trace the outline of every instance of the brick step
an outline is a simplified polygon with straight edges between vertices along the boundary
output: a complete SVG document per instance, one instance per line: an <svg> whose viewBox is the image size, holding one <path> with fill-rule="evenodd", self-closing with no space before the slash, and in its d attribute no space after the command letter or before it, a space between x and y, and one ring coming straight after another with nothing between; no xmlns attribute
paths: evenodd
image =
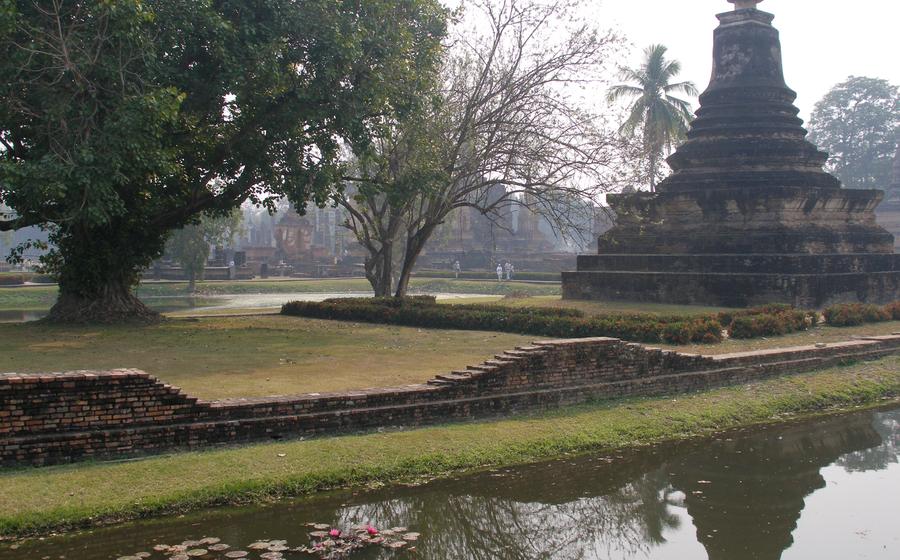
<svg viewBox="0 0 900 560"><path fill-rule="evenodd" d="M499 367L511 365L515 363L515 362L508 360L494 359L484 361L484 365Z"/></svg>
<svg viewBox="0 0 900 560"><path fill-rule="evenodd" d="M463 375L452 373L448 374L440 374L435 377L436 379L444 381L457 382L470 380L471 376L467 375Z"/></svg>

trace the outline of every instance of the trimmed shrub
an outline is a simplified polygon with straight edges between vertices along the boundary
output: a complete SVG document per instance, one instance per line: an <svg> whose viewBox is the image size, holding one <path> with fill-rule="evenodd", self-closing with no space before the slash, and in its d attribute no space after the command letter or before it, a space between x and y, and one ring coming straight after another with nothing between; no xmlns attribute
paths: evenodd
<svg viewBox="0 0 900 560"><path fill-rule="evenodd" d="M900 300L886 305L884 308L886 312L890 314L892 320L900 320Z"/></svg>
<svg viewBox="0 0 900 560"><path fill-rule="evenodd" d="M870 304L850 303L834 305L825 309L824 314L825 320L828 325L839 327L856 326L866 323L889 321L894 318L893 303L888 306L882 307Z"/></svg>
<svg viewBox="0 0 900 560"><path fill-rule="evenodd" d="M778 336L808 329L814 325L816 318L814 313L797 309L787 304L770 304L762 306L743 310L719 313L718 317L728 328L729 336L733 338L744 339L768 336Z"/></svg>
<svg viewBox="0 0 900 560"><path fill-rule="evenodd" d="M661 321L651 315L616 316L612 315L584 317L582 312L573 309L532 307L508 307L492 305L439 305L428 299L409 299L390 302L385 299L358 299L342 298L320 302L289 302L282 307L282 313L323 319L349 320L423 327L469 330L483 330L568 338L577 338L605 336L643 342L658 342L662 340L677 344L693 342L717 342L721 340L722 325L713 317L692 317L677 321Z"/></svg>

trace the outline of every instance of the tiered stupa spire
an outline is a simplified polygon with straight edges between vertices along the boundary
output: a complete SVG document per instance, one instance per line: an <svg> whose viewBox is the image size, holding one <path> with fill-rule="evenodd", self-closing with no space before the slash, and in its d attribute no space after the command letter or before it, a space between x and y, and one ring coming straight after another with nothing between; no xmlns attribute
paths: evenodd
<svg viewBox="0 0 900 560"><path fill-rule="evenodd" d="M563 272L563 296L573 299L611 299L740 306L780 301L804 307L821 307L837 301L889 301L900 298L900 256L894 254L894 237L876 222L875 210L885 195L881 190L843 189L839 180L822 169L828 155L809 142L795 103L796 93L785 84L779 33L772 25L773 15L758 9L759 0L729 0L736 9L717 15L720 23L714 33L712 76L686 140L668 160L673 172L653 193L609 195L607 199L616 216L616 225L599 239L597 255L579 255L577 272Z"/></svg>
<svg viewBox="0 0 900 560"><path fill-rule="evenodd" d="M712 75L710 85L700 97L700 105L686 142L667 160L674 173L658 187L660 191L678 191L708 188L738 188L767 185L793 186L838 189L841 183L822 169L828 155L806 140L807 133L798 117L799 109L793 104L797 96L784 80L779 32L772 25L773 15L756 9L757 1L728 0L735 4L735 11L718 14L720 25L715 31Z"/></svg>

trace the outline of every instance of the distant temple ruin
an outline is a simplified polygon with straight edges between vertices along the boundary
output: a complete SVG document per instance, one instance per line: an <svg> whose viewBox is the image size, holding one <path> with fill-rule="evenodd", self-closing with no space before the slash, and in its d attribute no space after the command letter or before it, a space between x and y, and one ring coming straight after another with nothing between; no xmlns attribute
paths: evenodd
<svg viewBox="0 0 900 560"><path fill-rule="evenodd" d="M244 209L244 228L232 247L217 250L215 264L228 263L233 257L237 264L253 275L340 276L361 274L366 253L351 232L342 226L346 218L345 211L340 208L318 208L310 203L302 216L292 206L271 216L264 212ZM545 218L529 209L526 200L524 205L516 203L505 206L493 216L487 217L474 208L464 207L453 211L433 234L418 262L418 269L451 269L454 262L459 262L463 270L493 271L498 262L511 261L519 271L557 272L575 265L575 253L581 248L558 236ZM605 214L586 216L584 227L597 235L609 227L602 219Z"/></svg>
<svg viewBox="0 0 900 560"><path fill-rule="evenodd" d="M842 189L839 180L822 169L828 155L806 140L807 133L793 103L797 96L784 82L779 34L771 24L775 16L757 9L757 0L731 0L736 10L718 15L720 23L714 34L714 62L711 82L700 98L700 105L686 142L667 160L674 172L652 193L610 195L607 200L617 216L615 227L599 238L597 255L579 255L577 271L563 273L563 296L570 299L617 299L688 304L744 306L780 301L811 308L846 301L882 302L900 299L900 256L894 253L894 236L876 223L875 210L885 195L881 190Z"/></svg>

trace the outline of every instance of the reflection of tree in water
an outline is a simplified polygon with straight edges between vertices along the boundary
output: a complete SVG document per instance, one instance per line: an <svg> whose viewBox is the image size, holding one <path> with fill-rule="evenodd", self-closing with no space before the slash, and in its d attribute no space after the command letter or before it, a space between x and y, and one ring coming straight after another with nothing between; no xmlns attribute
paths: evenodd
<svg viewBox="0 0 900 560"><path fill-rule="evenodd" d="M344 510L344 524L371 519L383 525L405 525L423 533L419 548L422 557L446 560L467 559L493 559L512 560L561 558L570 559L641 557L664 540L664 531L679 524L670 507L673 491L684 492L683 503L711 560L777 560L793 541L792 535L804 507L806 497L826 484L819 470L842 457L874 468L874 458L896 460L898 413L876 415L874 428L871 415L845 416L809 424L793 425L679 447L675 454L664 450L619 459L609 465L590 459L520 468L501 474L483 474L411 490L406 495Z"/></svg>
<svg viewBox="0 0 900 560"><path fill-rule="evenodd" d="M711 560L777 560L793 542L792 535L805 504L805 497L826 485L819 471L845 454L878 445L882 437L872 428L871 415L836 418L822 422L769 430L752 437L711 441L700 451L682 456L669 466L671 484L686 493L685 504L697 530L697 538L704 545Z"/></svg>
<svg viewBox="0 0 900 560"><path fill-rule="evenodd" d="M887 468L890 464L897 463L900 455L900 411L891 411L893 412L877 413L873 414L873 428L880 436L883 443L879 446L848 453L840 458L836 463L850 472L859 472L873 470L881 470Z"/></svg>
<svg viewBox="0 0 900 560"><path fill-rule="evenodd" d="M626 482L605 472L599 477L595 465L585 465L585 469L573 469L567 464L558 474L552 469L498 476L483 475L467 479L468 485L455 484L460 492L441 487L439 494L422 490L407 497L353 507L343 511L341 523L350 524L366 520L377 521L384 526L401 525L424 531L425 535L417 545L421 557L428 558L479 560L484 559L522 560L559 558L572 560L628 556L647 551L654 545L663 542L662 531L678 526L678 519L668 509L667 499L669 491L664 470L657 469Z"/></svg>

